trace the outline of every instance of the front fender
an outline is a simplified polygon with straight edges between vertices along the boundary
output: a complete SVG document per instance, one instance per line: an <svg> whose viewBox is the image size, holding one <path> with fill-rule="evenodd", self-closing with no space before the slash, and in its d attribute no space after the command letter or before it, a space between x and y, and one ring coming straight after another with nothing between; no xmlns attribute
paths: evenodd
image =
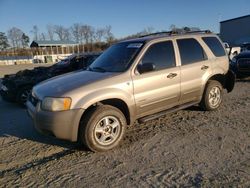
<svg viewBox="0 0 250 188"><path fill-rule="evenodd" d="M135 112L135 107L134 109L135 104L134 100L133 95L129 93L119 89L113 88L106 88L96 91L92 92L84 96L76 102L75 107L73 108L78 108L87 109L92 105L104 100L113 99L119 99L126 103L129 109L130 115L133 115Z"/></svg>

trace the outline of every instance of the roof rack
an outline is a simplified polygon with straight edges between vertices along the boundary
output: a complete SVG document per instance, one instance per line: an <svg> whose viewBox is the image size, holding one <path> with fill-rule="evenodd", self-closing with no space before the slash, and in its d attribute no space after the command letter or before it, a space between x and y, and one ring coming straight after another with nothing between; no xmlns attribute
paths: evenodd
<svg viewBox="0 0 250 188"><path fill-rule="evenodd" d="M148 36L163 35L168 35L168 36L181 34L185 34L200 33L204 33L206 34L213 33L209 30L201 30L197 31L167 31L152 33L145 35L139 36L139 38L148 37Z"/></svg>
<svg viewBox="0 0 250 188"><path fill-rule="evenodd" d="M184 33L185 35L185 33L189 34L194 33L203 33L208 34L213 33L209 30L201 30L199 31L189 31Z"/></svg>
<svg viewBox="0 0 250 188"><path fill-rule="evenodd" d="M139 36L139 38L141 38L150 36L159 35L166 34L171 35L179 33L175 31L163 31L165 32L160 32L152 33L144 35Z"/></svg>

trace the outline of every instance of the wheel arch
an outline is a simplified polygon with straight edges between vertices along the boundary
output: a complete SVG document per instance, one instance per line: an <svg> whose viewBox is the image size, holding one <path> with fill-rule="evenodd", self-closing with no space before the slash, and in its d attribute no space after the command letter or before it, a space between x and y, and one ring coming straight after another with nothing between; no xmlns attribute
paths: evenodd
<svg viewBox="0 0 250 188"><path fill-rule="evenodd" d="M219 74L221 73L213 75L211 77L210 76L206 82L205 86L203 90L203 92L206 87L209 80L215 80L219 82L220 84L221 82L222 87L228 91L226 92L231 92L233 90L235 82L235 74L230 70L225 74Z"/></svg>
<svg viewBox="0 0 250 188"><path fill-rule="evenodd" d="M108 98L110 99L105 99L94 103L88 106L81 116L77 129L77 138L78 136L77 140L79 137L79 130L81 122L91 111L95 110L96 107L102 105L109 105L114 107L120 110L123 114L126 120L127 125L130 125L135 120L131 119L131 112L126 102L123 100L119 98Z"/></svg>

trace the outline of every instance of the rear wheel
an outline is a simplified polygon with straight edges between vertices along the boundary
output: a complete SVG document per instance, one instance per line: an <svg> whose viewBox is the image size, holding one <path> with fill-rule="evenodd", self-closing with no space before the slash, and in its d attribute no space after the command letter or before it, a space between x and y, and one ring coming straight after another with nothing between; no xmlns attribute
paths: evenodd
<svg viewBox="0 0 250 188"><path fill-rule="evenodd" d="M28 86L25 86L21 88L18 92L16 97L16 101L21 105L25 106L26 101L27 101L29 96L31 92L32 87Z"/></svg>
<svg viewBox="0 0 250 188"><path fill-rule="evenodd" d="M219 108L222 102L223 93L223 89L221 83L217 81L213 80L212 80L208 81L208 82L204 92L202 100L200 104L201 107L205 110L210 111L215 110Z"/></svg>
<svg viewBox="0 0 250 188"><path fill-rule="evenodd" d="M118 145L122 139L124 134L124 130L126 125L126 120L122 112L118 109L112 106L108 105L102 105L98 106L87 113L82 121L81 121L79 137L80 141L85 145L91 150L101 152L106 151L112 149Z"/></svg>

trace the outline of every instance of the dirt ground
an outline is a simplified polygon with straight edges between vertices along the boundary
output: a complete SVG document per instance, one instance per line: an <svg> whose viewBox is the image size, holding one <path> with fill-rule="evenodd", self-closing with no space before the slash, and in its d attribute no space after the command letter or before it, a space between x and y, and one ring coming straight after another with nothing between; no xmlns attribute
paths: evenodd
<svg viewBox="0 0 250 188"><path fill-rule="evenodd" d="M14 104L8 103L0 99L0 187L90 187L250 187L250 79L238 81L233 92L225 95L222 107L218 111L212 112L200 111L198 107L194 107L171 114L143 124L136 123L127 129L125 138L120 147L105 153L93 153L81 147L76 144L41 135L33 128L32 122L25 110Z"/></svg>

